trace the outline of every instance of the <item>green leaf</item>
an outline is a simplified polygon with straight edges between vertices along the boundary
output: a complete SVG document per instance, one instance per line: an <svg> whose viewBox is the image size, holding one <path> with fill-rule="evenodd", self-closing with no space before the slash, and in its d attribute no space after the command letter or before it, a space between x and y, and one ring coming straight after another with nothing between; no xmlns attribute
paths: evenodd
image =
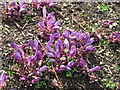
<svg viewBox="0 0 120 90"><path fill-rule="evenodd" d="M67 72L66 73L66 77L72 77L72 73L69 71Z"/></svg>
<svg viewBox="0 0 120 90"><path fill-rule="evenodd" d="M46 65L49 66L50 66L50 62L47 62Z"/></svg>

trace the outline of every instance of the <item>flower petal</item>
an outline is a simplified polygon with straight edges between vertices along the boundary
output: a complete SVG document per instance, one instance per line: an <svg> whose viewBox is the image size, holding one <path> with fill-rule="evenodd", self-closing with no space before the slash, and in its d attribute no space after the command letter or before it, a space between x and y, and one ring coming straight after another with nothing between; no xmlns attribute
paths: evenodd
<svg viewBox="0 0 120 90"><path fill-rule="evenodd" d="M101 67L97 66L89 70L89 72L97 71L101 69Z"/></svg>

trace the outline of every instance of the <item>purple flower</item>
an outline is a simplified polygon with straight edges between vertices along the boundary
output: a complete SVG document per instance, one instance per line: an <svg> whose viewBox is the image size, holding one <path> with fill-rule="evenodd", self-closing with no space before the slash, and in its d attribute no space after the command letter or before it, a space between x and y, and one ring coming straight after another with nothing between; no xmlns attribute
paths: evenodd
<svg viewBox="0 0 120 90"><path fill-rule="evenodd" d="M8 3L7 6L5 3L5 10L4 11L6 12L3 13L3 17L8 18L12 17L12 19L19 20L20 18L20 16L23 11L27 11L27 6L29 5L26 5L24 1L21 1L18 5L17 1L13 1L12 3Z"/></svg>
<svg viewBox="0 0 120 90"><path fill-rule="evenodd" d="M71 48L69 57L71 58L76 55L76 46L74 45L72 45Z"/></svg>
<svg viewBox="0 0 120 90"><path fill-rule="evenodd" d="M90 52L95 50L95 47L91 46L87 46L85 50L87 51L91 51Z"/></svg>
<svg viewBox="0 0 120 90"><path fill-rule="evenodd" d="M120 43L120 34L117 32L115 32L109 35L109 41L112 43L116 42Z"/></svg>
<svg viewBox="0 0 120 90"><path fill-rule="evenodd" d="M30 40L29 43L29 44L33 50L34 47L34 44L32 40Z"/></svg>
<svg viewBox="0 0 120 90"><path fill-rule="evenodd" d="M34 77L36 78L32 80L32 83L38 82L40 79L40 77Z"/></svg>
<svg viewBox="0 0 120 90"><path fill-rule="evenodd" d="M47 53L45 54L49 57L54 57L56 56L52 53Z"/></svg>
<svg viewBox="0 0 120 90"><path fill-rule="evenodd" d="M4 88L6 84L6 79L7 81L8 76L6 76L4 72L3 72L0 77L0 89Z"/></svg>
<svg viewBox="0 0 120 90"><path fill-rule="evenodd" d="M18 45L13 42L11 42L11 45L17 52L19 47L17 46Z"/></svg>
<svg viewBox="0 0 120 90"><path fill-rule="evenodd" d="M67 30L66 29L63 33L63 37L66 38L68 38L70 34L71 33Z"/></svg>
<svg viewBox="0 0 120 90"><path fill-rule="evenodd" d="M44 5L43 10L43 18L46 18L46 15L47 11Z"/></svg>
<svg viewBox="0 0 120 90"><path fill-rule="evenodd" d="M46 50L52 52L50 53L54 53L55 52L53 48L47 45L46 46Z"/></svg>
<svg viewBox="0 0 120 90"><path fill-rule="evenodd" d="M43 56L40 50L36 52L36 56L38 60L42 60L43 58Z"/></svg>
<svg viewBox="0 0 120 90"><path fill-rule="evenodd" d="M97 66L93 68L88 71L91 72L97 71L101 69L101 67Z"/></svg>
<svg viewBox="0 0 120 90"><path fill-rule="evenodd" d="M72 32L69 36L71 39L75 39L78 38L78 34L76 32Z"/></svg>
<svg viewBox="0 0 120 90"><path fill-rule="evenodd" d="M59 52L59 42L57 41L56 40L54 45L57 52L58 50Z"/></svg>
<svg viewBox="0 0 120 90"><path fill-rule="evenodd" d="M60 24L60 21L56 21L54 25L57 26L61 25Z"/></svg>
<svg viewBox="0 0 120 90"><path fill-rule="evenodd" d="M36 40L34 40L34 45L36 48L37 50L38 48L38 41Z"/></svg>
<svg viewBox="0 0 120 90"><path fill-rule="evenodd" d="M22 58L19 52L14 52L15 59L21 62L22 60Z"/></svg>
<svg viewBox="0 0 120 90"><path fill-rule="evenodd" d="M88 68L87 67L87 64L83 58L80 58L81 67L84 69Z"/></svg>
<svg viewBox="0 0 120 90"><path fill-rule="evenodd" d="M25 81L26 79L26 75L22 75L22 77L20 77L20 80Z"/></svg>
<svg viewBox="0 0 120 90"><path fill-rule="evenodd" d="M51 62L56 62L56 60L54 59L49 59L46 61Z"/></svg>
<svg viewBox="0 0 120 90"><path fill-rule="evenodd" d="M65 69L67 67L65 65L61 65L60 68L61 69Z"/></svg>
<svg viewBox="0 0 120 90"><path fill-rule="evenodd" d="M19 49L19 53L20 53L23 58L24 56L24 51L21 49Z"/></svg>
<svg viewBox="0 0 120 90"><path fill-rule="evenodd" d="M63 44L61 39L59 38L58 40L60 48L63 50Z"/></svg>
<svg viewBox="0 0 120 90"><path fill-rule="evenodd" d="M49 66L44 66L40 68L39 71L40 72L46 71L48 67Z"/></svg>
<svg viewBox="0 0 120 90"><path fill-rule="evenodd" d="M69 61L67 66L69 67L73 67L75 63L76 62L71 61L70 63Z"/></svg>
<svg viewBox="0 0 120 90"><path fill-rule="evenodd" d="M69 67L67 65L65 69L68 71L70 71L72 69Z"/></svg>
<svg viewBox="0 0 120 90"><path fill-rule="evenodd" d="M40 22L39 21L38 26L44 30L45 30L45 23L44 22Z"/></svg>
<svg viewBox="0 0 120 90"><path fill-rule="evenodd" d="M57 58L60 58L60 53L61 52L57 51L56 50L55 55Z"/></svg>
<svg viewBox="0 0 120 90"><path fill-rule="evenodd" d="M66 48L66 50L69 50L69 42L67 38L65 38L64 43L64 44Z"/></svg>

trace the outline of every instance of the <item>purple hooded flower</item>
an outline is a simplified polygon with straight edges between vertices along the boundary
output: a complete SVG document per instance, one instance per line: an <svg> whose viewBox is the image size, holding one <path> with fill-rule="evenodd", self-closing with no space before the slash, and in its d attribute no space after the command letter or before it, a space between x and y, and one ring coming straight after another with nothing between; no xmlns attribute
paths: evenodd
<svg viewBox="0 0 120 90"><path fill-rule="evenodd" d="M33 50L34 47L34 44L32 40L30 40L29 43L29 44Z"/></svg>
<svg viewBox="0 0 120 90"><path fill-rule="evenodd" d="M91 72L97 71L101 69L101 67L97 66L93 68L88 71Z"/></svg>
<svg viewBox="0 0 120 90"><path fill-rule="evenodd" d="M32 80L32 83L35 83L39 81L40 79L40 77L34 77L36 78Z"/></svg>
<svg viewBox="0 0 120 90"><path fill-rule="evenodd" d="M69 61L67 66L69 67L73 67L75 63L76 62L71 61L70 63Z"/></svg>
<svg viewBox="0 0 120 90"><path fill-rule="evenodd" d="M65 69L67 67L65 65L61 65L60 68L61 69Z"/></svg>
<svg viewBox="0 0 120 90"><path fill-rule="evenodd" d="M36 52L36 56L38 60L42 60L43 58L43 56L40 50Z"/></svg>
<svg viewBox="0 0 120 90"><path fill-rule="evenodd" d="M69 57L71 58L76 55L76 46L74 45L72 45L71 48Z"/></svg>
<svg viewBox="0 0 120 90"><path fill-rule="evenodd" d="M50 53L54 53L55 52L53 48L47 45L46 46L46 50L52 52Z"/></svg>
<svg viewBox="0 0 120 90"><path fill-rule="evenodd" d="M109 41L112 43L116 42L120 43L120 34L117 32L115 32L109 35Z"/></svg>
<svg viewBox="0 0 120 90"><path fill-rule="evenodd" d="M69 50L69 42L67 38L65 38L64 43L64 44L66 48L66 50Z"/></svg>
<svg viewBox="0 0 120 90"><path fill-rule="evenodd" d="M60 21L56 21L54 25L57 26L61 25L60 24Z"/></svg>
<svg viewBox="0 0 120 90"><path fill-rule="evenodd" d="M38 41L36 40L34 40L34 45L36 48L37 50L38 48Z"/></svg>
<svg viewBox="0 0 120 90"><path fill-rule="evenodd" d="M19 53L20 53L23 59L24 56L24 51L21 49L19 49Z"/></svg>
<svg viewBox="0 0 120 90"><path fill-rule="evenodd" d="M19 48L16 43L12 42L11 41L11 46L17 51L18 51L18 47Z"/></svg>
<svg viewBox="0 0 120 90"><path fill-rule="evenodd" d="M22 60L22 58L19 52L14 52L15 59L21 62Z"/></svg>
<svg viewBox="0 0 120 90"><path fill-rule="evenodd" d="M85 50L87 51L91 51L90 52L95 50L95 47L91 46L87 46Z"/></svg>
<svg viewBox="0 0 120 90"><path fill-rule="evenodd" d="M70 71L72 69L69 67L67 65L65 69L68 71Z"/></svg>
<svg viewBox="0 0 120 90"><path fill-rule="evenodd" d="M43 22L39 22L38 25L41 29L42 27L42 30L45 30L45 23Z"/></svg>
<svg viewBox="0 0 120 90"><path fill-rule="evenodd" d="M26 75L22 75L22 77L20 77L20 80L25 81L26 79Z"/></svg>
<svg viewBox="0 0 120 90"><path fill-rule="evenodd" d="M47 11L45 5L43 8L43 18L46 18Z"/></svg>
<svg viewBox="0 0 120 90"><path fill-rule="evenodd" d="M60 48L63 50L63 44L61 39L59 38L58 40Z"/></svg>
<svg viewBox="0 0 120 90"><path fill-rule="evenodd" d="M4 11L6 11L2 14L5 16L2 17L8 18L12 17L12 19L19 20L20 18L20 16L23 11L27 11L27 7L28 5L24 3L26 2L22 0L20 3L16 3L18 2L14 0L11 4L11 2L6 5L5 3L5 7ZM4 13L5 13L6 14L4 14Z"/></svg>
<svg viewBox="0 0 120 90"><path fill-rule="evenodd" d="M6 76L4 72L3 72L0 77L0 89L4 88L6 84L6 79L7 81L8 76Z"/></svg>
<svg viewBox="0 0 120 90"><path fill-rule="evenodd" d="M56 62L56 60L54 59L48 59L48 62Z"/></svg>
<svg viewBox="0 0 120 90"><path fill-rule="evenodd" d="M40 68L39 71L39 72L46 71L48 67L49 66L44 66Z"/></svg>
<svg viewBox="0 0 120 90"><path fill-rule="evenodd" d="M59 52L59 42L57 41L56 40L54 45L57 52L58 50Z"/></svg>
<svg viewBox="0 0 120 90"><path fill-rule="evenodd" d="M56 50L55 55L57 58L60 58L60 53L61 52L57 51Z"/></svg>
<svg viewBox="0 0 120 90"><path fill-rule="evenodd" d="M81 66L83 69L87 68L87 64L83 58L80 59Z"/></svg>
<svg viewBox="0 0 120 90"><path fill-rule="evenodd" d="M54 57L56 56L52 53L47 53L45 54L49 57Z"/></svg>
<svg viewBox="0 0 120 90"><path fill-rule="evenodd" d="M63 37L66 38L68 38L70 34L71 33L67 30L66 29L63 33Z"/></svg>
<svg viewBox="0 0 120 90"><path fill-rule="evenodd" d="M78 34L76 32L72 32L69 36L69 38L74 39L78 38Z"/></svg>

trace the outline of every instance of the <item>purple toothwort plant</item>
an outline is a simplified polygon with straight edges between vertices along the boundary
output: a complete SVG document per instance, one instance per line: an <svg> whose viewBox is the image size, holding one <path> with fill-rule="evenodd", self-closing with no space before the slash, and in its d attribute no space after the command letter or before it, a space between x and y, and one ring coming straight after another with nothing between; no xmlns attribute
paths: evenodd
<svg viewBox="0 0 120 90"><path fill-rule="evenodd" d="M4 18L11 19L11 18L15 20L19 20L22 13L22 12L27 11L27 3L26 5L24 0L23 0L19 3L19 5L17 1L13 1L13 2L6 4L5 2L4 7L5 7L3 12L2 13Z"/></svg>
<svg viewBox="0 0 120 90"><path fill-rule="evenodd" d="M78 32L67 30L66 30L61 34L58 32L51 35L50 34L50 38L46 46L46 52L47 50L46 54L49 58L53 60L54 59L55 70L58 72L64 71L68 71L71 70L71 67L76 67L78 66L84 69L85 68L87 64L85 66L85 62L83 60L81 63L77 63L80 61L78 59L82 57L84 57L85 54L90 53L93 51L95 51L95 47L91 45L93 42L94 41L92 37L91 39L89 33L80 31ZM78 65L79 64L81 65Z"/></svg>
<svg viewBox="0 0 120 90"><path fill-rule="evenodd" d="M0 89L4 88L6 85L6 81L8 77L9 76L6 76L4 72L3 72L0 77Z"/></svg>
<svg viewBox="0 0 120 90"><path fill-rule="evenodd" d="M51 33L55 32L60 29L60 21L56 21L55 17L54 16L55 12L52 12L47 15L47 11L46 7L43 7L43 16L42 20L38 23L38 27L41 29L38 31L38 37L42 38L49 37Z"/></svg>
<svg viewBox="0 0 120 90"><path fill-rule="evenodd" d="M35 9L40 10L42 8L48 6L46 7L50 8L54 6L54 0L45 0L40 2L40 1L37 2L36 0L32 0L33 8L37 8Z"/></svg>
<svg viewBox="0 0 120 90"><path fill-rule="evenodd" d="M14 49L10 55L11 55L11 58L16 60L16 62L18 62L20 66L20 71L19 69L20 73L19 71L20 80L24 82L23 84L25 85L29 85L28 86L32 83L38 82L40 80L42 72L45 71L47 71L48 68L49 67L44 64L47 63L43 60L44 56L43 51L39 45L38 41L36 40L32 41L30 40L28 44L24 44L20 46L19 46L16 44L12 42L11 45Z"/></svg>

